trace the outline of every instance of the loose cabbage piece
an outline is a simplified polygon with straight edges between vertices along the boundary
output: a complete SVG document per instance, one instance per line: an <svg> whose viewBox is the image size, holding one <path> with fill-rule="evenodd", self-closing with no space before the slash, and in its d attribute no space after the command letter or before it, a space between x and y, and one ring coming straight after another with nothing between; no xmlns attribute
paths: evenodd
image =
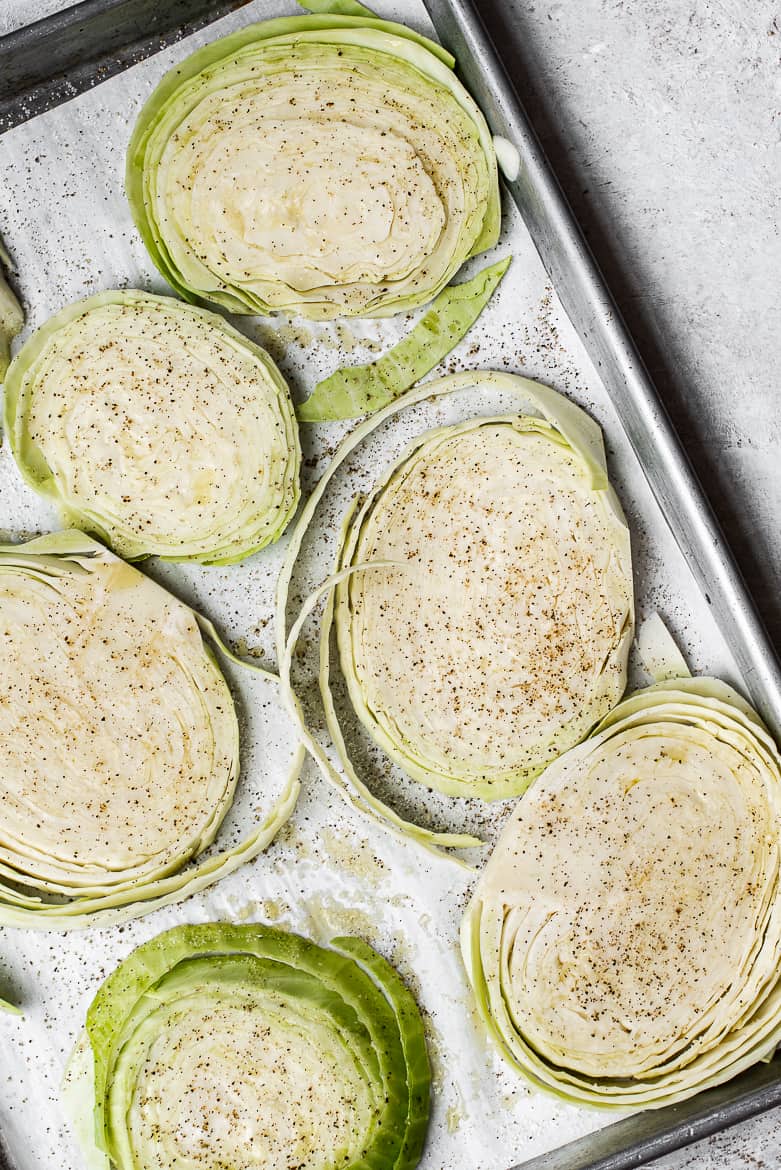
<svg viewBox="0 0 781 1170"><path fill-rule="evenodd" d="M482 114L453 72L453 59L434 43L402 26L365 16L327 13L263 21L199 50L166 75L141 111L129 147L126 184L131 210L153 260L170 284L186 299L207 299L235 312L262 313L281 310L323 320L339 316L386 316L427 303L445 286L467 258L491 247L498 238L500 211L496 158L491 136Z"/></svg>
<svg viewBox="0 0 781 1170"><path fill-rule="evenodd" d="M13 339L22 329L24 322L24 314L18 299L6 280L2 270L2 266L10 267L10 258L0 240L0 383L4 380L10 361L10 344Z"/></svg>
<svg viewBox="0 0 781 1170"><path fill-rule="evenodd" d="M59 929L120 922L197 892L263 850L290 814L297 798L301 753L295 752L288 782L262 823L232 849L207 853L234 798L239 769L239 729L231 693L191 609L82 533L71 531L0 549L0 754L0 924Z"/></svg>
<svg viewBox="0 0 781 1170"><path fill-rule="evenodd" d="M156 555L168 559L223 564L238 561L280 537L298 504L300 452L297 428L288 388L270 357L215 314L167 298L136 291L110 291L66 307L33 335L13 361L6 380L5 426L18 466L29 485L59 505L67 523L92 531L127 559Z"/></svg>
<svg viewBox="0 0 781 1170"><path fill-rule="evenodd" d="M136 949L103 984L87 1013L86 1039L77 1046L66 1080L64 1099L89 1165L129 1170L159 1170L163 1166L306 1167L310 1170L415 1170L423 1148L429 1117L430 1072L422 1021L414 999L392 967L360 939L338 938L325 949L300 936L262 925L207 924L178 926Z"/></svg>
<svg viewBox="0 0 781 1170"><path fill-rule="evenodd" d="M687 677L661 682L624 700L602 723L592 737L555 762L520 801L480 879L463 923L462 950L480 1011L505 1056L538 1085L564 1097L593 1104L638 1108L672 1103L724 1081L771 1053L781 1038L781 898L779 891L781 804L781 756L758 716L731 687L712 679Z"/></svg>
<svg viewBox="0 0 781 1170"><path fill-rule="evenodd" d="M318 384L308 399L296 409L298 420L307 422L328 421L354 417L375 411L387 405L436 366L462 339L477 319L510 265L508 257L480 271L470 280L444 289L408 335L377 360L367 364L339 369Z"/></svg>
<svg viewBox="0 0 781 1170"><path fill-rule="evenodd" d="M667 679L685 677L690 674L686 661L677 643L659 613L654 611L641 622L637 631L636 641L640 660L653 681L660 682Z"/></svg>
<svg viewBox="0 0 781 1170"><path fill-rule="evenodd" d="M402 819L372 794L350 760L331 693L329 635L335 619L342 667L355 710L375 741L415 779L449 794L499 798L518 793L551 760L584 737L622 695L633 620L629 532L608 481L600 428L577 406L546 386L509 374L478 370L423 384L359 425L343 442L295 524L278 585L277 640L281 676L291 713L299 722L303 740L327 777L361 810L429 846L468 847L480 843L469 835L429 832ZM291 575L302 544L332 477L355 448L377 427L409 405L469 388L475 394L501 389L517 398L525 414L477 418L423 435L347 518L334 576L309 600L289 631L285 619ZM327 726L343 769L338 769L307 726L291 682L292 654L304 622L322 593L327 597L320 642L320 684Z"/></svg>

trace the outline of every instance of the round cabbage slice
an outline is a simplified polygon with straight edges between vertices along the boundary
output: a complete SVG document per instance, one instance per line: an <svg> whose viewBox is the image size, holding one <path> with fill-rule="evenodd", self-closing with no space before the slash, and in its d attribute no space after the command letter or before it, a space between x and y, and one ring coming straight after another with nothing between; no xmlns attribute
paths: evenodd
<svg viewBox="0 0 781 1170"><path fill-rule="evenodd" d="M498 236L500 212L496 160L491 136L482 114L452 71L453 60L436 45L403 26L369 18L325 14L261 21L198 51L166 75L141 111L128 152L127 190L132 212L153 260L172 286L187 299L207 299L235 312L264 313L281 310L314 318L391 315L428 302L445 286L467 258L493 246Z"/></svg>
<svg viewBox="0 0 781 1170"><path fill-rule="evenodd" d="M101 986L87 1014L86 1039L77 1047L65 1084L65 1101L89 1165L129 1170L159 1170L163 1166L212 1167L327 1170L412 1170L419 1162L429 1121L430 1071L422 1022L416 1003L391 965L358 938L338 938L325 949L300 936L262 925L209 924L177 927L136 949Z"/></svg>
<svg viewBox="0 0 781 1170"><path fill-rule="evenodd" d="M584 454L544 418L513 415L478 418L424 434L374 487L347 527L338 568L384 560L399 566L386 571L355 573L337 586L334 613L341 663L355 711L375 741L415 780L451 795L495 799L516 795L554 758L581 740L616 703L625 689L627 655L632 633L633 598L628 530L611 490L596 488Z"/></svg>
<svg viewBox="0 0 781 1170"><path fill-rule="evenodd" d="M14 360L6 378L5 429L25 481L59 506L67 522L97 534L121 555L131 559L146 556L224 564L239 560L279 538L298 504L300 452L297 427L288 388L270 357L217 315L168 298L135 291L104 292L64 308L33 335Z"/></svg>
<svg viewBox="0 0 781 1170"><path fill-rule="evenodd" d="M298 791L299 756L293 760L290 781L264 821L235 847L200 857L211 846L232 803L239 773L239 728L231 692L190 608L80 532L71 531L0 549L0 755L0 923L61 929L125 920L184 897L213 882L265 848L292 811Z"/></svg>
<svg viewBox="0 0 781 1170"><path fill-rule="evenodd" d="M586 733L622 692L633 619L629 534L619 504L609 484L601 429L581 408L548 386L503 371L466 371L419 385L356 426L344 439L293 525L277 587L276 638L281 683L289 712L324 776L365 815L433 850L471 848L482 843L472 834L425 829L391 809L363 780L349 750L332 691L330 636L338 601L343 671L369 732L413 775L448 792L495 798L521 790L552 756ZM518 442L520 451L527 435L530 442L549 446L550 496L561 495L562 517L584 525L602 550L585 572L593 591L586 612L614 612L614 636L605 641L605 659L594 656L594 678L583 678L581 719L561 719L558 731L528 740L526 756L492 772L479 763L467 771L468 753L453 754L441 769L413 752L401 734L387 737L363 695L351 641L361 648L365 636L381 639L390 663L408 658L402 691L427 680L432 704L440 702L439 687L449 684L448 664L437 678L449 639L457 647L476 687L478 658L488 675L487 690L507 682L490 675L491 664L517 636L519 624L529 627L527 614L505 609L505 628L492 628L490 644L467 608L479 611L484 579L503 571L518 582L527 568L542 574L545 563L539 549L526 550L528 565L513 563L518 551L505 538L521 530L511 501L501 494L510 482L527 490L540 470L532 465L525 488L520 464L482 469L495 479L496 499L483 483L463 478L459 508L451 515L434 490L425 487L409 501L400 489L405 514L392 532L380 532L360 550L370 558L361 561L355 550L374 506L400 477L419 468L440 443L448 454L451 442ZM488 396L507 395L518 404L518 414L472 418L458 426L425 434L387 474L365 501L355 498L346 518L334 573L310 594L289 627L288 610L294 569L333 479L355 450L394 416L427 400L442 400L468 390L470 413ZM292 681L294 655L305 624L321 600L326 599L320 629L319 684L333 755L312 731ZM549 569L563 585L584 595L583 582L568 580L568 557L587 556L578 530L563 524L552 544ZM467 555L464 540L476 548L471 596L451 596L446 608L435 593L455 572L449 552ZM363 582L356 598L378 597L371 623L353 624L350 582ZM427 746L429 711L409 711L409 725L418 743ZM537 579L547 597L533 605L556 608L556 580ZM422 569L428 557L438 559L442 581L429 581ZM471 655L463 652L458 636L464 632L475 639ZM517 516L528 516L530 532L536 518L520 498ZM441 526L433 534L434 550L429 518L439 507ZM482 618L486 631L494 620L492 597ZM450 495L457 495L461 466L455 466ZM420 622L413 654L408 623ZM406 538L400 528L414 517ZM495 717L484 698L486 719ZM380 593L363 592L367 586L379 587ZM538 678L538 692L544 692L544 679ZM528 651L518 642L518 658ZM505 749L516 751L508 736ZM539 499L539 484L530 498ZM422 664L414 657L424 651ZM520 676L509 681L529 682Z"/></svg>
<svg viewBox="0 0 781 1170"><path fill-rule="evenodd" d="M577 1101L634 1108L666 1105L724 1081L772 1052L781 1038L781 898L779 888L781 808L781 755L757 715L729 686L712 679L679 678L662 682L625 700L603 722L592 737L553 764L520 801L480 879L463 923L462 948L479 1009L505 1056L538 1085Z"/></svg>

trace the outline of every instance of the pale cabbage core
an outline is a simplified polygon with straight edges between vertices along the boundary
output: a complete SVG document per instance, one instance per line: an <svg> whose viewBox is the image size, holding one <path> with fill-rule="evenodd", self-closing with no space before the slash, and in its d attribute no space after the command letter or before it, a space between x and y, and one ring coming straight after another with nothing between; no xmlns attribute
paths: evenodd
<svg viewBox="0 0 781 1170"><path fill-rule="evenodd" d="M216 67L197 82L187 115L175 124L176 108L153 137L160 150L156 173L148 179L157 222L166 251L187 283L206 292L222 289L273 308L294 308L320 316L380 311L385 301L411 294L419 283L435 291L459 268L482 229L489 172L476 123L446 87L395 56L365 47L303 42L279 45L261 43Z"/></svg>
<svg viewBox="0 0 781 1170"><path fill-rule="evenodd" d="M432 433L385 478L353 524L342 562L400 561L403 568L356 574L340 589L336 615L341 657L355 707L369 730L417 779L445 788L449 777L469 783L517 777L521 788L533 770L580 739L617 700L623 689L633 602L624 524L593 488L582 462L546 422L502 417L477 421Z"/></svg>
<svg viewBox="0 0 781 1170"><path fill-rule="evenodd" d="M551 1060L594 1076L637 1077L722 1031L751 1003L757 986L752 981L736 995L735 985L759 949L756 927L765 914L772 873L767 867L768 847L778 838L759 774L736 746L715 743L710 735L664 722L611 738L596 750L558 762L526 795L482 882L482 896L490 900L507 890L512 908L505 921L501 947L505 994L526 1041Z"/></svg>
<svg viewBox="0 0 781 1170"><path fill-rule="evenodd" d="M411 145L391 131L381 132L338 123L324 133L322 127L302 119L274 122L267 116L260 117L245 103L240 119L233 118L229 132L215 133L216 142L203 160L204 170L181 173L190 156L178 156L179 166L171 166L170 182L192 183L193 228L201 239L211 231L219 251L214 267L228 274L244 269L279 276L301 292L321 285L383 279L387 273L404 274L419 265L436 242L445 219L437 192ZM200 126L199 138L204 139L207 127ZM278 162L289 154L285 167Z"/></svg>
<svg viewBox="0 0 781 1170"><path fill-rule="evenodd" d="M60 502L82 523L103 534L120 554L223 558L240 555L277 537L294 507L296 496L295 438L286 388L268 363L231 333L211 324L207 316L176 303L144 298L92 307L55 332L27 377L20 402L28 446L55 486Z"/></svg>
<svg viewBox="0 0 781 1170"><path fill-rule="evenodd" d="M0 572L0 746L0 862L8 876L62 891L120 881L177 864L206 846L214 836L235 788L238 731L232 701L225 681L205 649L192 612L139 573L114 559L91 562L88 573L68 572L48 580L31 573Z"/></svg>
<svg viewBox="0 0 781 1170"><path fill-rule="evenodd" d="M200 1170L204 1167L229 1166L233 1170L287 1170L291 1167L324 1170L337 1165L353 1165L367 1139L366 1119L371 1117L374 1104L370 1087L334 1025L318 1012L304 1013L296 1000L269 991L222 996L213 985L157 1012L146 1021L132 1045L150 1044L137 1074L126 1124L135 1166L142 1170Z"/></svg>

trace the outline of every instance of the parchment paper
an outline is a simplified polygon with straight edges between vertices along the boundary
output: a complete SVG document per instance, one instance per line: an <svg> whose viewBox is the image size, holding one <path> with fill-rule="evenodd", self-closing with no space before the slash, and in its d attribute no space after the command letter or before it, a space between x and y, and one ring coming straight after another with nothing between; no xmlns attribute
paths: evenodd
<svg viewBox="0 0 781 1170"><path fill-rule="evenodd" d="M24 1020L0 1016L0 1131L18 1170L77 1170L81 1163L58 1106L58 1087L67 1056L98 983L135 945L177 922L227 918L281 923L324 941L336 933L359 933L394 961L415 991L426 1016L435 1074L434 1115L423 1170L501 1170L616 1119L615 1115L567 1105L528 1088L494 1053L474 1017L457 947L457 927L474 875L366 822L329 789L310 761L303 772L304 793L291 823L268 852L214 889L120 929L63 935L10 930L0 932L0 991L23 1005ZM115 286L169 291L153 269L132 223L123 193L124 150L138 110L164 71L195 48L255 19L297 12L294 4L257 0L240 11L0 138L0 232L12 253L28 315L28 332L69 301ZM477 326L439 371L496 366L538 378L571 395L594 414L605 430L611 473L632 527L639 617L657 606L676 633L693 670L715 673L739 685L732 660L652 497L599 380L558 301L516 210L506 199L503 236L495 255L514 254L513 265ZM207 614L237 647L273 665L273 591L285 541L238 566L208 569L147 562L143 568ZM292 585L298 600L331 568L336 527L348 499L371 481L414 435L431 424L512 407L509 401L462 395L438 405L424 404L384 428L357 452L330 489ZM323 324L241 318L238 326L272 350L300 400L321 376L347 361L365 361L407 331L413 319ZM290 744L290 724L271 700L259 711L250 680L230 674L253 718L244 728L244 789L226 831L230 838L245 826L279 787ZM509 807L426 797L418 787L402 780L355 731L353 736L366 777L403 810L431 824L477 828L490 840ZM6 444L0 454L0 538L18 539L59 526L51 510L22 484ZM305 489L318 477L349 423L303 428ZM307 629L295 676L308 710L317 723L314 623ZM378 13L432 31L418 0L377 0Z"/></svg>

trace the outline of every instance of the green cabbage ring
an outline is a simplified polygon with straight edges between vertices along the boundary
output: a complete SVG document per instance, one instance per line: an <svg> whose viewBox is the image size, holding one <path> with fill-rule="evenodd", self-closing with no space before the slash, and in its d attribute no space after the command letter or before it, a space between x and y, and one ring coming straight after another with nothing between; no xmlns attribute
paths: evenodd
<svg viewBox="0 0 781 1170"><path fill-rule="evenodd" d="M470 371L421 385L355 428L344 440L294 526L279 581L277 601L277 654L290 713L298 719L302 737L324 774L361 810L430 847L467 848L481 843L470 835L430 832L404 820L373 795L350 760L331 693L329 640L332 623L336 622L342 668L356 712L376 742L414 778L445 793L493 799L519 793L550 760L583 738L621 696L634 621L629 536L620 508L608 481L600 428L581 409L550 388L521 377L490 371ZM289 631L285 622L291 576L305 536L332 477L351 452L377 427L409 405L465 389L509 391L522 404L524 415L477 418L423 435L346 518L334 574L306 602ZM562 660L548 663L556 699L570 683L560 676L581 666L566 639L572 639L586 664L569 694L565 719L546 693L547 678L527 684L547 722L541 735L533 722L523 726L524 709L502 729L491 706L527 679L516 667L528 648L517 644L519 628L542 656L537 628L552 638L558 626L545 612L558 604L564 633L556 644ZM327 726L341 769L308 728L290 679L293 653L303 625L322 597L327 598L320 634L320 685ZM486 745L440 751L429 730L440 715L440 691L449 680L447 656L458 652L465 699L492 728L495 763L485 766ZM474 618L461 629L465 577L456 596L436 591L453 571L454 560L469 576L475 601ZM507 655L489 688L481 681L501 653ZM509 604L496 597L505 581L514 587ZM577 631L598 631L593 650ZM516 610L531 610L535 619L526 628ZM552 521L556 507L567 520L558 530ZM392 710L390 690L408 707ZM497 531L509 539L483 548ZM533 469L533 478L524 482L524 467ZM546 548L534 547L538 534Z"/></svg>
<svg viewBox="0 0 781 1170"><path fill-rule="evenodd" d="M286 782L253 832L230 849L210 849L233 802L239 774L239 727L232 695L192 610L81 532L68 531L17 546L0 546L0 746L3 762L0 784L0 924L61 930L126 921L203 889L264 850L290 815L297 798L303 749L295 749ZM278 690L275 675L262 682Z"/></svg>
<svg viewBox="0 0 781 1170"><path fill-rule="evenodd" d="M327 949L295 934L259 925L213 924L176 927L136 949L101 986L87 1014L86 1039L77 1048L65 1081L64 1099L90 1168L115 1166L116 1170L160 1170L163 1166L305 1167L311 1170L412 1170L418 1164L427 1131L430 1097L430 1070L421 1016L413 998L393 968L367 944L356 938L336 938Z"/></svg>
<svg viewBox="0 0 781 1170"><path fill-rule="evenodd" d="M500 211L496 157L489 129L475 103L453 73L453 59L438 46L401 25L364 17L327 14L275 19L254 24L197 51L165 76L140 113L128 150L126 186L132 213L153 261L175 290L187 299L213 301L233 312L264 313L281 310L321 320L341 316L388 316L431 301L469 257L491 248L498 238Z"/></svg>
<svg viewBox="0 0 781 1170"><path fill-rule="evenodd" d="M316 385L308 398L295 409L299 422L329 421L369 414L388 404L434 369L463 338L487 304L510 264L511 256L484 268L474 277L459 284L450 285L441 292L407 335L379 358L367 364L340 368Z"/></svg>
<svg viewBox="0 0 781 1170"><path fill-rule="evenodd" d="M504 1055L536 1084L569 1099L599 1105L639 1108L667 1105L725 1081L772 1052L781 1038L781 898L780 893L781 755L756 713L729 686L708 677L665 680L626 699L603 721L593 736L551 765L519 803L479 881L462 926L462 951L479 1010Z"/></svg>
<svg viewBox="0 0 781 1170"><path fill-rule="evenodd" d="M287 385L268 354L227 324L220 316L170 298L131 290L104 292L66 307L32 335L13 362L6 378L5 428L20 471L29 485L58 505L67 523L93 532L127 559L156 555L166 559L225 564L238 561L279 538L295 511L299 497L300 444Z"/></svg>

